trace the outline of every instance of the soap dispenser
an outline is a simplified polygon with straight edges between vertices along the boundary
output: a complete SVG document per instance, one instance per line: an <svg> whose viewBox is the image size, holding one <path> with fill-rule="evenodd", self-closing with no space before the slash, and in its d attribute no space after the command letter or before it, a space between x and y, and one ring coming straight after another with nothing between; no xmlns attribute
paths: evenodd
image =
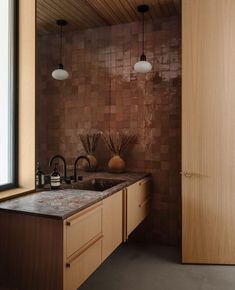
<svg viewBox="0 0 235 290"><path fill-rule="evenodd" d="M45 176L43 172L40 167L40 163L38 162L37 161L36 172L36 187L39 188L43 188L45 183Z"/></svg>
<svg viewBox="0 0 235 290"><path fill-rule="evenodd" d="M55 163L54 169L52 173L51 174L50 179L50 183L51 189L59 189L61 184L61 179L60 174L57 168L58 164L59 163Z"/></svg>

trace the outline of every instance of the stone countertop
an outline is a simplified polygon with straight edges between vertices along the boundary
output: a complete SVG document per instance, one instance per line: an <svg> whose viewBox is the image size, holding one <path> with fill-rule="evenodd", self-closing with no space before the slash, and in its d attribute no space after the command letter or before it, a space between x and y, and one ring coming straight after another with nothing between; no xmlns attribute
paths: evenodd
<svg viewBox="0 0 235 290"><path fill-rule="evenodd" d="M0 203L0 211L10 211L27 214L36 215L59 219L65 219L78 212L100 201L118 191L150 175L146 173L129 173L115 174L103 172L95 172L91 173L85 172L82 174L85 180L96 178L105 178L123 180L125 181L104 191L96 191L72 189L65 189L45 191L37 192L9 200Z"/></svg>

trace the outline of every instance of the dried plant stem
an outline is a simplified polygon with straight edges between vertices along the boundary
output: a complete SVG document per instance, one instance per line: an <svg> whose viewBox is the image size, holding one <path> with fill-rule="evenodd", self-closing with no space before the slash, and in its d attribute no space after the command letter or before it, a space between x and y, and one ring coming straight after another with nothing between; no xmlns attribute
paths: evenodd
<svg viewBox="0 0 235 290"><path fill-rule="evenodd" d="M127 149L129 145L135 141L137 137L136 135L128 135L116 133L117 134L107 134L109 135L102 134L104 140L108 148L112 153L116 155L120 155L124 153Z"/></svg>
<svg viewBox="0 0 235 290"><path fill-rule="evenodd" d="M86 153L89 154L93 154L95 151L100 137L100 133L94 133L92 134L79 134L80 139Z"/></svg>

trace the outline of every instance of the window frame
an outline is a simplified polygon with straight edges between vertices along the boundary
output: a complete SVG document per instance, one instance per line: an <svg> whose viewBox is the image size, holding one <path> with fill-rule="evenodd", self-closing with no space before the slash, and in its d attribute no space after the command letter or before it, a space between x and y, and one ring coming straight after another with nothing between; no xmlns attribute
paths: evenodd
<svg viewBox="0 0 235 290"><path fill-rule="evenodd" d="M18 158L19 136L19 129L18 125L19 115L18 109L19 111L19 0L12 0L13 9L12 13L13 17L13 23L12 27L13 31L11 42L11 45L13 45L12 60L11 66L12 70L11 81L12 85L11 100L13 102L12 109L12 143L13 141L12 148L12 182L0 185L0 192L6 190L16 188L18 187Z"/></svg>

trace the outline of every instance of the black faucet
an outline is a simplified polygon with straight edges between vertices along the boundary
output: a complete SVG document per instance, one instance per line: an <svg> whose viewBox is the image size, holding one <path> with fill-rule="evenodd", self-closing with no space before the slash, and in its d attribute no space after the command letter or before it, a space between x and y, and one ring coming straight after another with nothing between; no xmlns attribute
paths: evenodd
<svg viewBox="0 0 235 290"><path fill-rule="evenodd" d="M51 167L54 160L57 159L57 158L62 160L63 161L64 169L64 174L63 178L67 184L67 167L66 162L64 157L60 155L55 155L51 157L49 162L49 166Z"/></svg>
<svg viewBox="0 0 235 290"><path fill-rule="evenodd" d="M74 163L74 182L78 181L77 180L77 163L80 159L84 159L87 160L87 161L90 167L91 165L89 159L85 156L81 156L77 157Z"/></svg>

